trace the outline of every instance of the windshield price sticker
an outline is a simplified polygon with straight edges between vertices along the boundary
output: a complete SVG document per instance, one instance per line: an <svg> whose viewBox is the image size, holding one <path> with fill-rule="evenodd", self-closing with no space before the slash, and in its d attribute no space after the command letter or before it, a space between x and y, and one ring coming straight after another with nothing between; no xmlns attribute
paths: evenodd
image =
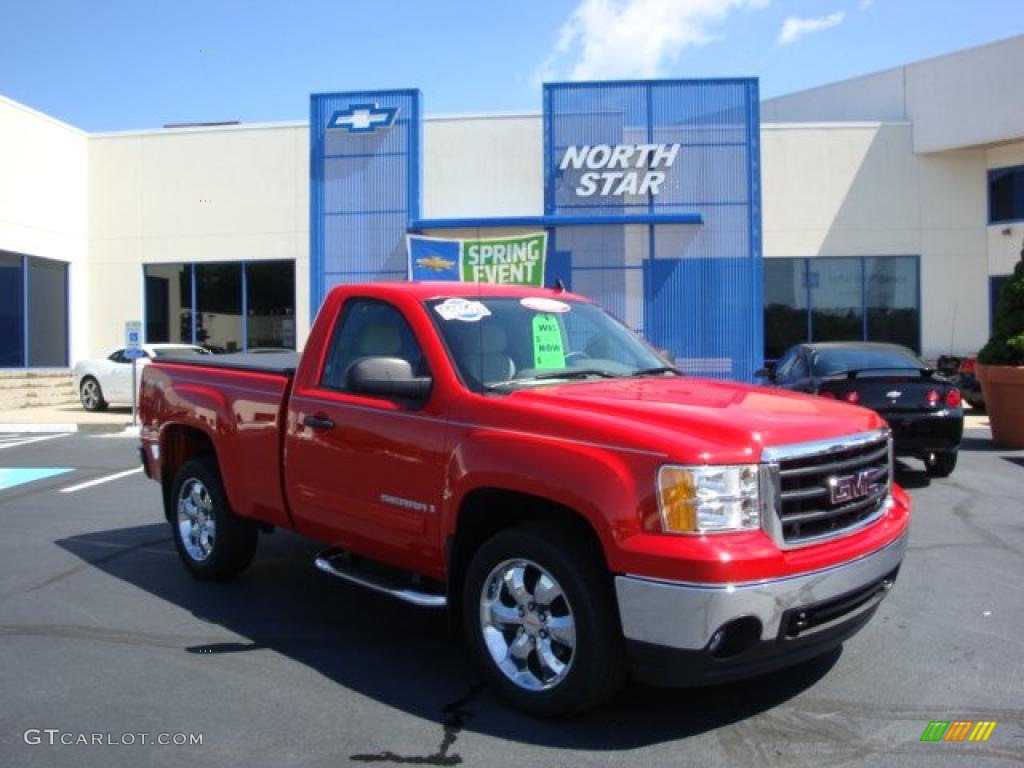
<svg viewBox="0 0 1024 768"><path fill-rule="evenodd" d="M534 355L534 367L538 369L564 369L566 365L563 342L560 324L557 317L551 314L538 314L532 318L532 332Z"/></svg>
<svg viewBox="0 0 1024 768"><path fill-rule="evenodd" d="M490 311L482 302L456 298L451 298L434 307L435 311L446 321L457 320L464 322L478 322L483 318L491 315Z"/></svg>
<svg viewBox="0 0 1024 768"><path fill-rule="evenodd" d="M566 303L552 299L541 297L528 297L520 300L520 303L523 307L534 311L548 313L566 313L572 310L570 305Z"/></svg>

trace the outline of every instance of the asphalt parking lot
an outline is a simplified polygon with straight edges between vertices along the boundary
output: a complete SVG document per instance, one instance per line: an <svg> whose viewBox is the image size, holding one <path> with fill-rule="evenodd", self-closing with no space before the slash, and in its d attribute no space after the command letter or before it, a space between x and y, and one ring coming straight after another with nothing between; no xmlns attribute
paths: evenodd
<svg viewBox="0 0 1024 768"><path fill-rule="evenodd" d="M442 615L389 601L318 573L311 566L317 545L287 533L263 536L255 564L238 581L209 585L191 579L180 565L161 514L158 487L135 470L136 439L109 435L2 435L0 447L0 762L5 766L269 765L334 766L360 763L487 766L962 765L1020 765L1024 758L1024 453L995 450L983 431L969 431L953 477L929 482L919 463L909 462L898 474L915 503L909 552L896 587L866 629L828 657L754 681L692 692L630 686L613 704L570 722L538 722L509 709L479 685ZM988 742L921 743L922 732L931 720L997 721ZM142 744L147 739L201 736L202 744ZM63 745L95 734L112 743ZM83 484L127 472L105 483Z"/></svg>

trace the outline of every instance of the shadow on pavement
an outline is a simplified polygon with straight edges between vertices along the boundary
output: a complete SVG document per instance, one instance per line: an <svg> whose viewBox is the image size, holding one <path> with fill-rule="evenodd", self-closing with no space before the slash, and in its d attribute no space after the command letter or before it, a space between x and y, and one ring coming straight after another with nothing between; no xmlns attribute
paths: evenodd
<svg viewBox="0 0 1024 768"><path fill-rule="evenodd" d="M388 752L352 757L361 762L412 762L450 766L462 760L450 750L461 728L523 743L594 750L619 750L654 744L708 731L775 707L821 680L841 656L840 649L798 666L746 682L695 690L658 689L632 684L611 704L570 721L538 721L505 706L477 682L461 643L450 630L444 613L407 606L316 572L312 565L316 544L284 531L263 537L253 566L234 583L203 583L192 579L181 566L171 568L163 555L155 566L153 547L175 551L166 524L156 524L91 533L59 540L56 544L92 566L246 640L180 647L183 655L240 653L267 648L302 663L348 689L444 727L440 749L435 755L408 757Z"/></svg>
<svg viewBox="0 0 1024 768"><path fill-rule="evenodd" d="M964 451L983 452L991 452L1001 450L992 441L990 437L978 437L965 435L962 439L960 445L960 450Z"/></svg>
<svg viewBox="0 0 1024 768"><path fill-rule="evenodd" d="M912 466L908 464L903 460L897 459L895 463L895 480L902 487L907 490L913 490L927 487L931 484L932 480L923 468L923 464L917 463Z"/></svg>

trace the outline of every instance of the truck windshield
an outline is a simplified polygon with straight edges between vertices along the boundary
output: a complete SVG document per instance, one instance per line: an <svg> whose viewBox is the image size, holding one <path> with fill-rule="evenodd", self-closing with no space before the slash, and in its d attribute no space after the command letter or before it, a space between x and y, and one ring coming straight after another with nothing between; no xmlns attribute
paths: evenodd
<svg viewBox="0 0 1024 768"><path fill-rule="evenodd" d="M541 297L483 297L473 298L445 298L426 302L462 378L473 389L481 391L540 385L590 378L613 378L649 375L673 375L679 373L643 340L599 307L590 303Z"/></svg>

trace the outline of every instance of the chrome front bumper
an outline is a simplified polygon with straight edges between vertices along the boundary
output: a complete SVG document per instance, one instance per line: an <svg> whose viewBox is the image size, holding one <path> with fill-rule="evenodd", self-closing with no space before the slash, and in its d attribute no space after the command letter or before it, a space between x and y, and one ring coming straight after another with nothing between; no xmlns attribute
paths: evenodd
<svg viewBox="0 0 1024 768"><path fill-rule="evenodd" d="M701 584L659 581L632 576L616 576L615 584L624 634L627 640L674 649L695 651L707 649L717 631L735 620L752 617L761 623L760 641L774 641L780 637L784 617L799 609L820 604L855 593L883 580L901 565L908 540L905 533L901 538L881 549L860 558L830 568L769 581L740 584ZM876 600L858 605L829 623L852 620L859 614L878 605Z"/></svg>

